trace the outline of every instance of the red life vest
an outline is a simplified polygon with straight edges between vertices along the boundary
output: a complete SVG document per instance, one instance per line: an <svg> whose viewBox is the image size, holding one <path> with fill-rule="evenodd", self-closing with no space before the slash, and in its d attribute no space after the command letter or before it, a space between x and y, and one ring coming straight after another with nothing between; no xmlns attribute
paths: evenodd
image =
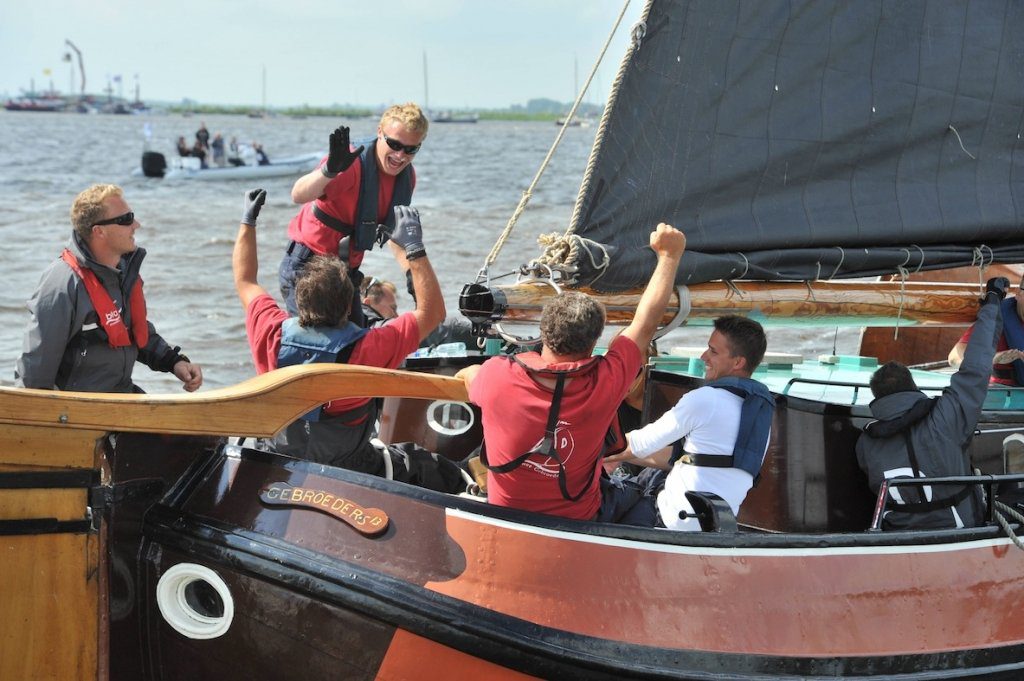
<svg viewBox="0 0 1024 681"><path fill-rule="evenodd" d="M61 256L64 261L83 282L91 302L97 313L99 324L107 334L110 347L115 348L131 345L132 341L124 324L121 313L95 273L90 269L81 267L69 249L65 248ZM139 278L129 297L129 307L132 319L132 336L137 347L144 347L148 341L148 328L145 302L142 289L143 281Z"/></svg>

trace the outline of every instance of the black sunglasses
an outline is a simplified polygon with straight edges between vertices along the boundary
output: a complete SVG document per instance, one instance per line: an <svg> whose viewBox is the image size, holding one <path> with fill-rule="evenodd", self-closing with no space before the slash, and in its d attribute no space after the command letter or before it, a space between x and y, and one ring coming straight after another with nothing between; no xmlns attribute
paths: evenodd
<svg viewBox="0 0 1024 681"><path fill-rule="evenodd" d="M403 151L409 155L415 155L421 147L421 144L413 145L406 145L397 140L390 138L386 135L382 135L388 147L395 151Z"/></svg>
<svg viewBox="0 0 1024 681"><path fill-rule="evenodd" d="M114 224L122 226L129 226L133 224L135 220L134 212L130 211L126 213L116 217L96 222L91 226L98 226Z"/></svg>

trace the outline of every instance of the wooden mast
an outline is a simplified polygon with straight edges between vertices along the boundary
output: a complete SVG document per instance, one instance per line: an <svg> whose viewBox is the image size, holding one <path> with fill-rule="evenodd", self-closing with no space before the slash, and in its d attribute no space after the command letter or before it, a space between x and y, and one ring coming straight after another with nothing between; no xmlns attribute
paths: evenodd
<svg viewBox="0 0 1024 681"><path fill-rule="evenodd" d="M729 314L749 316L771 327L817 326L965 326L973 322L977 313L980 290L977 284L913 282L820 281L816 282L735 282L731 284L718 281L684 287L684 309L688 298L690 308L685 321L688 326L710 326L715 318ZM460 298L460 310L473 321L537 323L545 302L557 294L555 288L547 284L533 282L490 287L474 284L466 287ZM602 302L606 307L608 324L628 325L642 294L642 289L610 294L583 288L578 290ZM680 308L679 295L674 293L661 324L672 323Z"/></svg>

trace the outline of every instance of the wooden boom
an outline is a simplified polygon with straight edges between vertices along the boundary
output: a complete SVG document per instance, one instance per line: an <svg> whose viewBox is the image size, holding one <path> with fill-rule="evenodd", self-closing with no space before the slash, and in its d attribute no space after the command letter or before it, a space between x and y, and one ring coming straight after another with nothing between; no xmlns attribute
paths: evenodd
<svg viewBox="0 0 1024 681"><path fill-rule="evenodd" d="M973 322L977 313L980 290L978 285L952 283L835 281L805 282L736 282L731 285L717 281L684 287L684 300L688 296L690 309L685 322L688 326L710 326L715 318L729 313L751 317L768 326L965 326ZM475 284L465 287L459 301L464 315L476 322L497 321L538 323L543 305L557 293L551 285L532 282L490 288ZM605 304L608 324L623 325L630 323L643 289L611 294L584 289L575 289ZM667 325L677 316L680 304L678 294L673 294L661 325Z"/></svg>
<svg viewBox="0 0 1024 681"><path fill-rule="evenodd" d="M55 431L66 429L84 429L96 431L126 431L180 434L241 435L269 437L306 412L330 400L357 397L403 397L467 401L464 382L448 377L351 365L312 364L284 368L252 378L230 387L205 392L173 394L99 394L8 388L0 388L0 424L47 427Z"/></svg>

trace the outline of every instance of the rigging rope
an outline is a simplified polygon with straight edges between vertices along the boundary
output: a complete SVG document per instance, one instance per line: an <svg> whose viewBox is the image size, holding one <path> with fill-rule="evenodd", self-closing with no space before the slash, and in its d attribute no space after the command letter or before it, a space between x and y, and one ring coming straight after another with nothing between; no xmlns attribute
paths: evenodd
<svg viewBox="0 0 1024 681"><path fill-rule="evenodd" d="M594 65L565 120L566 124L562 126L555 140L528 188L524 191L521 200L502 233L486 258L480 274L484 275L497 258L500 251L510 236L514 227L532 196L533 191L550 162L568 127L567 123L572 119L580 105L613 38L629 6L630 0L626 0ZM607 117L624 70L624 65L617 77L605 108L598 134L599 140L605 128ZM648 9L652 0L648 0ZM595 150L598 144L595 140ZM634 36L634 45L637 44Z"/></svg>
<svg viewBox="0 0 1024 681"><path fill-rule="evenodd" d="M621 84L625 76L626 71L633 57L639 49L646 34L646 24L644 20L649 14L654 0L647 0L641 14L641 20L636 23L631 32L632 41L630 48L622 59L619 69L613 81L610 92L599 126L577 198L570 224L566 231L566 235L573 234L578 229L584 199L589 189L599 153L611 118L611 111L615 108Z"/></svg>

